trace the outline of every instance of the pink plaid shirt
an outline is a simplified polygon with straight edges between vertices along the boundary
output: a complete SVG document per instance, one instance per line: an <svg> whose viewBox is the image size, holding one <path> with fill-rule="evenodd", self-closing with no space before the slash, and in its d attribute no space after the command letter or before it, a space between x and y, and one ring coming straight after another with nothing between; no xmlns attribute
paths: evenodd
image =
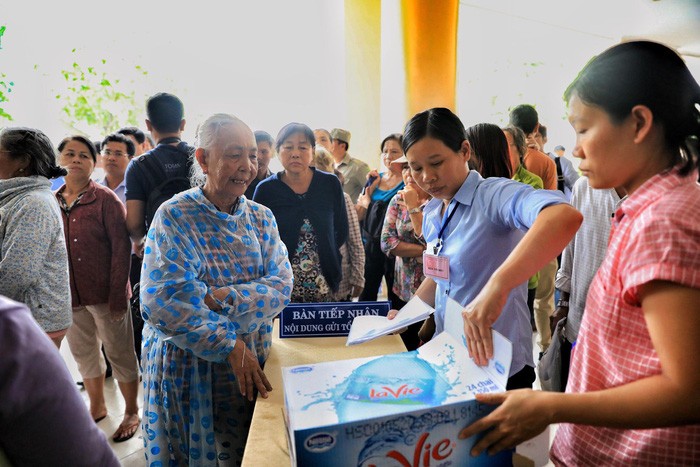
<svg viewBox="0 0 700 467"><path fill-rule="evenodd" d="M650 337L638 296L639 287L654 280L668 281L700 289L700 185L696 184L697 171L684 178L674 169L655 176L648 180L619 207L615 214L606 256L590 287L580 333L573 354L567 392L577 393L595 391L618 386L661 373L660 361ZM563 424L559 427L551 453L552 459L556 465L635 465L700 465L700 424L669 428L627 430L568 424Z"/></svg>

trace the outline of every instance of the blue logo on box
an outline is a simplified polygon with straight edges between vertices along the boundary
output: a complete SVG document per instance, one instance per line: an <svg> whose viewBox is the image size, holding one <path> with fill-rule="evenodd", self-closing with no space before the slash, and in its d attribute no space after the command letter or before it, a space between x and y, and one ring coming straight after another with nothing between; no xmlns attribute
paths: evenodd
<svg viewBox="0 0 700 467"><path fill-rule="evenodd" d="M495 368L499 374L503 374L505 373L505 369L503 365L499 362L495 362Z"/></svg>
<svg viewBox="0 0 700 467"><path fill-rule="evenodd" d="M306 449L311 452L317 453L321 453L330 450L335 444L336 440L334 435L330 433L317 433L306 439L305 444Z"/></svg>
<svg viewBox="0 0 700 467"><path fill-rule="evenodd" d="M291 370L291 373L301 373L310 372L313 370L312 367L307 366L303 366L301 367L296 367Z"/></svg>

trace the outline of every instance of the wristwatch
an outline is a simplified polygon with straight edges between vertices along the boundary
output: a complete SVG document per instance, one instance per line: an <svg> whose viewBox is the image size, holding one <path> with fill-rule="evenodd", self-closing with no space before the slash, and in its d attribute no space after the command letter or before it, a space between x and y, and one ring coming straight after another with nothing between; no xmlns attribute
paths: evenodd
<svg viewBox="0 0 700 467"><path fill-rule="evenodd" d="M559 307L564 307L568 308L569 306L569 301L567 300L560 300L562 299L558 300L556 306Z"/></svg>
<svg viewBox="0 0 700 467"><path fill-rule="evenodd" d="M422 210L420 206L413 208L408 211L410 215L411 214L416 214L422 212Z"/></svg>

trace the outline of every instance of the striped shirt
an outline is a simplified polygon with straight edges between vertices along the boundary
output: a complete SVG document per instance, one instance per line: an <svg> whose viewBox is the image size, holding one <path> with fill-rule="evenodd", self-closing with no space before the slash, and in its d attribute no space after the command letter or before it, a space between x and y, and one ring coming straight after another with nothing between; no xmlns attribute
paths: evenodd
<svg viewBox="0 0 700 467"><path fill-rule="evenodd" d="M606 250L608 243L612 217L621 200L615 189L594 189L589 186L587 177L581 177L574 185L572 193L571 204L583 214L584 220L576 235L562 252L561 265L556 277L555 285L560 291L570 293L569 304L565 333L567 340L571 343L576 341L583 316L589 287L606 254Z"/></svg>
<svg viewBox="0 0 700 467"><path fill-rule="evenodd" d="M661 373L660 359L654 348L640 303L639 290L642 285L659 280L673 282L687 287L700 288L700 217L690 212L700 207L700 187L697 183L697 171L683 178L673 169L652 177L634 192L615 212L607 254L591 286L578 340L572 356L572 364L567 392L575 393L597 391L622 385ZM700 465L700 424L658 429L618 429L568 424L561 424L551 452L555 465Z"/></svg>
<svg viewBox="0 0 700 467"><path fill-rule="evenodd" d="M365 255L359 223L355 207L349 195L344 192L344 196L348 221L348 240L339 248L342 256L342 277L336 295L337 301L343 301L351 297L353 286L364 287L364 273Z"/></svg>

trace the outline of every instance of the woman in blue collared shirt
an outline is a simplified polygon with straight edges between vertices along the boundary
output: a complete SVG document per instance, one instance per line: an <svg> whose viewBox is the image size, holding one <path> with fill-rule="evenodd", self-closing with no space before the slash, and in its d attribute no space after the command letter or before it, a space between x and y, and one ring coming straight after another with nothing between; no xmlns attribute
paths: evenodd
<svg viewBox="0 0 700 467"><path fill-rule="evenodd" d="M424 210L423 234L428 244L427 253L434 253L445 266L442 272L426 278L415 294L426 302L435 306L436 334L444 330L446 301L448 296L466 307L463 312L465 332L470 354L478 364L484 365L492 354L491 327L513 342L513 356L507 389L531 387L535 377L532 353L532 334L526 300L528 278L559 253L574 235L583 217L556 192L540 190L507 179L495 178L484 179L475 171L470 172L467 165L472 152L462 122L447 108L434 108L415 115L405 126L403 147L415 181L433 197Z"/></svg>

